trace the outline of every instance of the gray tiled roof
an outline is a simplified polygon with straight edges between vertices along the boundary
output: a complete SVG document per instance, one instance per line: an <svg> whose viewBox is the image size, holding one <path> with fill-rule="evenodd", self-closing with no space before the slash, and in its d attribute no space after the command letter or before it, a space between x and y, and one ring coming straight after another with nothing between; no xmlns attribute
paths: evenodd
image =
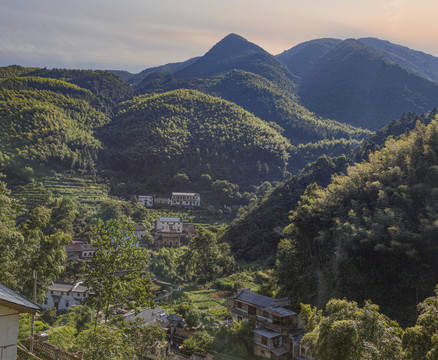
<svg viewBox="0 0 438 360"><path fill-rule="evenodd" d="M254 329L254 333L261 335L267 338L274 338L282 335L280 334L267 329L261 328L259 329Z"/></svg>
<svg viewBox="0 0 438 360"><path fill-rule="evenodd" d="M5 305L10 304L11 307L20 309L24 311L27 309L29 312L33 312L41 310L40 306L36 304L22 296L10 289L5 286L0 284L0 301Z"/></svg>
<svg viewBox="0 0 438 360"><path fill-rule="evenodd" d="M243 289L244 290L239 290L234 299L238 300L251 304L264 308L272 307L274 304L274 299L273 298L261 295L258 294L249 290Z"/></svg>
<svg viewBox="0 0 438 360"><path fill-rule="evenodd" d="M168 314L159 306L155 307L157 308L151 309L147 309L141 310L138 314L132 313L128 315L123 319L126 321L131 321L135 319L136 318L143 318L145 321L145 325L151 325L157 323L163 323L167 322L167 320Z"/></svg>
<svg viewBox="0 0 438 360"><path fill-rule="evenodd" d="M88 288L80 283L60 282L55 282L47 288L50 291L55 291L70 292L74 291L75 292L86 292Z"/></svg>

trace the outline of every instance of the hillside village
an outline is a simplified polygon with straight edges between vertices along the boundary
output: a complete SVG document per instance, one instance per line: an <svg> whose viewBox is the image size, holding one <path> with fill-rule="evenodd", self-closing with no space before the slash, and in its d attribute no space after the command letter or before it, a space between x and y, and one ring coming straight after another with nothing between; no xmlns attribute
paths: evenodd
<svg viewBox="0 0 438 360"><path fill-rule="evenodd" d="M0 360L96 360L197 359L216 360L437 360L438 350L438 58L378 39L317 39L302 43L276 56L236 34L228 34L202 56L133 74L123 71L53 69L13 65L0 68Z"/></svg>

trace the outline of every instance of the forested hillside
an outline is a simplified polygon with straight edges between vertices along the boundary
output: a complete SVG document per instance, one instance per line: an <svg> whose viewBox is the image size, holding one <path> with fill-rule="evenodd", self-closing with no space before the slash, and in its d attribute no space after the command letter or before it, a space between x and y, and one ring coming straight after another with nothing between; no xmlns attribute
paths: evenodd
<svg viewBox="0 0 438 360"><path fill-rule="evenodd" d="M280 243L277 255L278 268L277 273L283 294L288 294L295 303L308 302L321 305L331 297L345 297L356 300L370 299L382 306L385 312L394 316L403 322L407 321L406 309L411 308L412 312L418 300L431 295L438 275L437 259L438 217L437 177L438 149L438 119L436 115L428 126L419 124L414 131L398 140L388 139L384 148L370 155L370 160L349 167L346 175L337 175L325 189L312 185L306 191L285 230L286 238Z"/></svg>
<svg viewBox="0 0 438 360"><path fill-rule="evenodd" d="M242 259L250 261L265 259L274 256L278 243L283 236L282 232L284 227L289 223L289 219L290 211L296 207L300 198L309 184L316 183L323 187L328 184L332 175L336 173L343 173L347 165L347 161L346 157L340 157L335 159L331 159L324 156L310 164L296 175L276 187L272 192L246 208L244 213L241 213L227 229L221 239L231 244L231 248L238 259Z"/></svg>
<svg viewBox="0 0 438 360"><path fill-rule="evenodd" d="M361 138L371 133L365 130L319 117L298 103L294 95L278 86L273 82L259 75L239 70L233 70L222 75L205 78L177 80L173 77L167 76L158 81L150 82L138 91L143 92L157 92L168 91L181 88L193 89L213 95L235 103L256 116L264 120L279 126L284 136L288 138L294 144L313 142L324 139L355 138Z"/></svg>
<svg viewBox="0 0 438 360"><path fill-rule="evenodd" d="M100 136L108 149L103 159L115 176L136 190L151 191L168 187L176 173L186 174L191 179L197 179L203 174L208 174L214 179L228 180L242 185L257 184L265 180L280 180L283 176L289 159L290 142L266 123L232 103L193 90L176 90L168 93L149 96L140 96L122 104L115 119L103 129Z"/></svg>
<svg viewBox="0 0 438 360"><path fill-rule="evenodd" d="M36 77L16 77L0 80L0 169L8 175L9 181L24 181L33 175L34 171L42 167L54 169L80 169L86 171L94 169L98 151L101 147L100 141L94 137L94 130L109 122L111 118L91 105L95 99L95 95L87 90L63 81Z"/></svg>

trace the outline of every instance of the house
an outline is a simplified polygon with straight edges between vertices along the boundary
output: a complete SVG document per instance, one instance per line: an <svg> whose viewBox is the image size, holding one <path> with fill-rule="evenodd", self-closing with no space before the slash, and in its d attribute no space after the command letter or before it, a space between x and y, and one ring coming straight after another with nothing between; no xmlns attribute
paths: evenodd
<svg viewBox="0 0 438 360"><path fill-rule="evenodd" d="M154 204L154 199L153 195L138 195L138 199L140 203L147 207L152 207Z"/></svg>
<svg viewBox="0 0 438 360"><path fill-rule="evenodd" d="M49 286L45 299L41 307L45 309L54 307L58 310L68 310L72 306L81 304L88 296L88 291L87 287L82 284L84 283L80 281L75 283L65 282L54 282L53 285Z"/></svg>
<svg viewBox="0 0 438 360"><path fill-rule="evenodd" d="M192 193L176 192L172 192L171 201L171 205L173 206L194 207L199 207L200 205L200 194L198 193Z"/></svg>
<svg viewBox="0 0 438 360"><path fill-rule="evenodd" d="M130 313L125 316L124 321L132 321L137 318L140 318L144 320L144 325L147 326L152 325L156 323L159 323L161 327L166 327L168 324L168 316L167 312L163 310L160 306L156 306L153 310L152 308L142 310L136 314L135 312Z"/></svg>
<svg viewBox="0 0 438 360"><path fill-rule="evenodd" d="M181 233L165 231L158 231L155 233L154 240L155 245L157 248L166 247L180 247L183 245L183 241L184 235Z"/></svg>
<svg viewBox="0 0 438 360"><path fill-rule="evenodd" d="M134 232L137 237L137 247L139 247L139 244L140 242L147 230L145 226L140 224L141 225L136 224L138 225L134 225Z"/></svg>
<svg viewBox="0 0 438 360"><path fill-rule="evenodd" d="M0 359L16 359L17 355L17 344L19 325L19 313L27 313L34 314L40 311L41 307L10 289L5 286L0 284Z"/></svg>
<svg viewBox="0 0 438 360"><path fill-rule="evenodd" d="M183 227L183 223L182 218L172 217L159 217L156 222L155 230L158 231L169 231L178 233L182 233Z"/></svg>
<svg viewBox="0 0 438 360"><path fill-rule="evenodd" d="M290 303L287 298L277 299L257 294L249 289L241 289L236 292L232 298L227 301L227 305L230 311L233 320L247 320L251 319L255 320L256 326L254 330L254 355L271 359L295 359L294 355L298 350L293 346L298 344L293 339L303 333L303 328L297 313L290 310Z"/></svg>
<svg viewBox="0 0 438 360"><path fill-rule="evenodd" d="M85 243L81 241L74 241L71 243L66 245L67 261L68 262L69 262L80 259L85 261L89 263L92 259L96 250L96 248L91 244Z"/></svg>
<svg viewBox="0 0 438 360"><path fill-rule="evenodd" d="M171 200L168 195L159 194L155 194L154 196L153 194L154 204L155 205L171 205Z"/></svg>

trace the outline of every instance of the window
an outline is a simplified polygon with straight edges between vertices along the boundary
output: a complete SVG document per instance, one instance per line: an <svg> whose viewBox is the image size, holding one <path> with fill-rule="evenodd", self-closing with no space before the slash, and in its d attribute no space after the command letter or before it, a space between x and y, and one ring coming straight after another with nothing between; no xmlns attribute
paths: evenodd
<svg viewBox="0 0 438 360"><path fill-rule="evenodd" d="M269 318L269 316L268 312L264 311L263 312L263 316L267 318Z"/></svg>
<svg viewBox="0 0 438 360"><path fill-rule="evenodd" d="M70 292L66 292L68 293L65 295L69 296L70 294Z"/></svg>
<svg viewBox="0 0 438 360"><path fill-rule="evenodd" d="M278 337L276 338L274 338L273 341L274 347L276 347L280 346L280 338Z"/></svg>
<svg viewBox="0 0 438 360"><path fill-rule="evenodd" d="M64 292L61 292L61 295L64 295Z"/></svg>
<svg viewBox="0 0 438 360"><path fill-rule="evenodd" d="M237 308L242 309L242 303L241 302L237 302Z"/></svg>
<svg viewBox="0 0 438 360"><path fill-rule="evenodd" d="M256 307L252 306L249 305L248 308L248 313L251 315L256 315Z"/></svg>
<svg viewBox="0 0 438 360"><path fill-rule="evenodd" d="M66 306L68 309L69 305L69 301L66 301Z"/></svg>
<svg viewBox="0 0 438 360"><path fill-rule="evenodd" d="M262 337L262 343L263 345L267 345L267 337L263 336Z"/></svg>
<svg viewBox="0 0 438 360"><path fill-rule="evenodd" d="M47 297L46 299L45 297L44 304L46 304L47 306L48 301Z"/></svg>
<svg viewBox="0 0 438 360"><path fill-rule="evenodd" d="M50 294L53 295L55 293L52 291L50 291Z"/></svg>

